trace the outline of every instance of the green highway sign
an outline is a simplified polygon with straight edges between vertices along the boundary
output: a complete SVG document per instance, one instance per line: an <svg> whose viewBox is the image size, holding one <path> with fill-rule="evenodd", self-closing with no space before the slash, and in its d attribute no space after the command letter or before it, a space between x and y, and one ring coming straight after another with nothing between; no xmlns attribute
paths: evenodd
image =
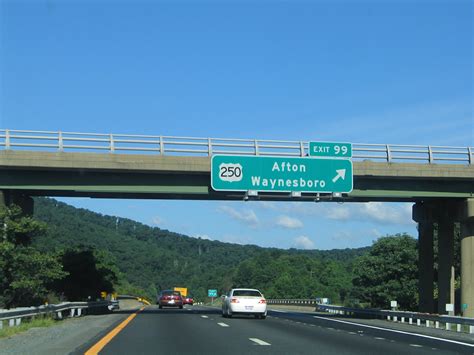
<svg viewBox="0 0 474 355"><path fill-rule="evenodd" d="M208 289L208 297L217 297L217 289Z"/></svg>
<svg viewBox="0 0 474 355"><path fill-rule="evenodd" d="M251 190L273 192L286 192L329 193L333 192L348 193L352 191L353 185L353 170L352 161L348 159L323 159L292 157L248 156L226 155L214 155L211 161L211 187L217 191L246 191Z"/></svg>
<svg viewBox="0 0 474 355"><path fill-rule="evenodd" d="M309 155L316 157L324 157L345 158L352 158L352 143L324 142L309 142Z"/></svg>

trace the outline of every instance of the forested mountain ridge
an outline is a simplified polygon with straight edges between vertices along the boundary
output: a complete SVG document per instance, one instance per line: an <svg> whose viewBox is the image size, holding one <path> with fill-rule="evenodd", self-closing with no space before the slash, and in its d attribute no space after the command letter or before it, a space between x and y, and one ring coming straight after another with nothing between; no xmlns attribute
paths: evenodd
<svg viewBox="0 0 474 355"><path fill-rule="evenodd" d="M71 248L89 247L106 252L120 271L122 280L139 287L151 298L159 289L177 286L187 286L197 298L206 298L208 288L217 288L221 293L231 286L242 285L264 288L267 297L307 297L324 296L339 300L351 290L353 260L366 253L370 248L332 250L328 251L264 248L253 245L239 245L195 238L149 226L127 219L103 215L83 209L79 209L53 199L37 198L35 202L35 218L46 223L47 232L33 239L33 247L46 252L59 251Z"/></svg>

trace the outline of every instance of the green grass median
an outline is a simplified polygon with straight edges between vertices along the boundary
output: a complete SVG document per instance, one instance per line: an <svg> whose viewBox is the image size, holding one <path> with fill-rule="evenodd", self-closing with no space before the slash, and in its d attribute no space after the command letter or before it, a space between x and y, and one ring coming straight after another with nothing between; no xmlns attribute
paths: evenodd
<svg viewBox="0 0 474 355"><path fill-rule="evenodd" d="M22 320L22 323L18 326L14 326L10 327L8 324L8 321L3 321L3 327L0 331L0 338L4 338L9 337L16 334L27 331L28 329L40 327L49 327L55 325L56 321L49 317L40 317L42 318L37 318L29 320Z"/></svg>

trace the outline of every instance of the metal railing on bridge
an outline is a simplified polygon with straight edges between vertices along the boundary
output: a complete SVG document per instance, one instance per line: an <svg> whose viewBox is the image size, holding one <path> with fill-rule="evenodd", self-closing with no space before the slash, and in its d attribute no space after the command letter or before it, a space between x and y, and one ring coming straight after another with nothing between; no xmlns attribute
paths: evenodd
<svg viewBox="0 0 474 355"><path fill-rule="evenodd" d="M61 152L86 152L131 153L188 156L211 156L217 154L300 157L308 155L309 141L265 140L250 139L204 138L166 136L90 133L41 131L0 129L0 149L9 150L37 150ZM474 165L474 147L427 146L421 145L371 144L353 143L353 161L360 161L366 160L388 162L408 162L465 164Z"/></svg>

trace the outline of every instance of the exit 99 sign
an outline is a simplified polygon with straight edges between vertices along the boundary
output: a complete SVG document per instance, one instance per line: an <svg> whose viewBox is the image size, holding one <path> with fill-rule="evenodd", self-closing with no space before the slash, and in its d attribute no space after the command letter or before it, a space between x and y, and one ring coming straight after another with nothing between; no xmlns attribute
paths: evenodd
<svg viewBox="0 0 474 355"><path fill-rule="evenodd" d="M352 143L324 142L309 142L309 156L320 157L345 158L352 158Z"/></svg>

